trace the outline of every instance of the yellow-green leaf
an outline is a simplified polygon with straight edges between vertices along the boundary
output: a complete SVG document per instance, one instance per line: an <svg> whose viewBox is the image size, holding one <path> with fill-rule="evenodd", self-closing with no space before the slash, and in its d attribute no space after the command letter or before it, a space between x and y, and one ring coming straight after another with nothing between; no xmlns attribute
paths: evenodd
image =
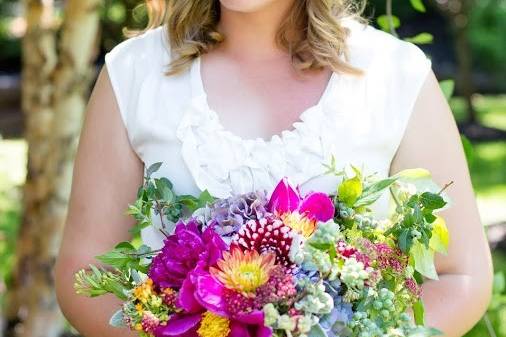
<svg viewBox="0 0 506 337"><path fill-rule="evenodd" d="M433 225L432 235L429 244L430 248L437 252L444 254L447 254L448 247L449 241L449 232L446 225L445 221L442 217L438 216L434 222Z"/></svg>
<svg viewBox="0 0 506 337"><path fill-rule="evenodd" d="M434 250L426 248L423 244L416 240L411 247L410 254L414 261L415 270L424 276L437 281L438 277L434 263Z"/></svg>
<svg viewBox="0 0 506 337"><path fill-rule="evenodd" d="M339 185L338 191L339 199L344 202L347 206L352 207L355 202L360 196L363 190L362 181L357 177L345 180Z"/></svg>
<svg viewBox="0 0 506 337"><path fill-rule="evenodd" d="M424 4L422 0L410 0L410 2L413 8L418 11L421 12L426 12L426 9Z"/></svg>
<svg viewBox="0 0 506 337"><path fill-rule="evenodd" d="M434 39L433 35L429 33L424 32L422 33L421 33L411 37L405 38L405 41L410 42L416 44L428 44L432 43Z"/></svg>

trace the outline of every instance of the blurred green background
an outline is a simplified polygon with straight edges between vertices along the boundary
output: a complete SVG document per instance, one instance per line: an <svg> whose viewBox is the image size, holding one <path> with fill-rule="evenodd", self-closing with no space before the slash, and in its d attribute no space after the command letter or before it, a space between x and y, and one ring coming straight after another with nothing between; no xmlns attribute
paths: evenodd
<svg viewBox="0 0 506 337"><path fill-rule="evenodd" d="M467 336L506 336L506 289L504 277L506 270L506 0L458 0L393 1L392 10L394 16L391 20L385 20L389 1L377 0L370 2L366 12L372 24L417 43L431 57L434 70L440 80L452 80L444 85L448 92L454 83L456 88L450 104L463 136L463 141L482 218L493 251L495 271L494 298L486 315ZM16 259L15 247L23 216L22 188L27 175L27 147L24 115L21 110L21 101L22 39L26 29L23 1L0 0L0 303L3 303L7 287L11 282ZM104 53L108 51L123 39L123 27L142 28L146 23L146 9L136 1L124 1L106 0L100 6L100 28L97 40L95 71L103 64ZM65 1L51 1L56 17L63 20ZM7 322L0 323L0 330L4 329ZM390 27L388 22L393 22L395 27Z"/></svg>

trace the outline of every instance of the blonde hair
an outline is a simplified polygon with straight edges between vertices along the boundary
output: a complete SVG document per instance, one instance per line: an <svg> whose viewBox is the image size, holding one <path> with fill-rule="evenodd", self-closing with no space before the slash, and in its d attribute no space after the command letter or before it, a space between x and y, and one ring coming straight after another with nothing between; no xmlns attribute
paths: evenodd
<svg viewBox="0 0 506 337"><path fill-rule="evenodd" d="M347 17L362 20L360 16L365 6L365 1L339 0L295 0L289 14L279 27L276 37L277 44L290 53L294 67L302 71L328 67L336 72L360 74L360 70L347 63L346 39L349 33L347 29L340 24L340 20ZM167 34L171 51L174 55L167 71L167 75L177 74L187 70L194 59L207 52L224 40L224 36L216 30L220 17L220 5L219 0L145 0L149 20L145 31L166 24Z"/></svg>

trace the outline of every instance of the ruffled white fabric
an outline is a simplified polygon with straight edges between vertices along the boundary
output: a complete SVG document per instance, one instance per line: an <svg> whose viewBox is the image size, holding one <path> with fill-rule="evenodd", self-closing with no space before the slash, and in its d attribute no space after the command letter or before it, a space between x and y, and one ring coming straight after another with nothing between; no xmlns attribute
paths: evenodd
<svg viewBox="0 0 506 337"><path fill-rule="evenodd" d="M313 178L324 175L326 169L323 165L329 163L332 156L338 155L336 146L342 142L343 132L338 131L344 127L353 127L350 121L352 109L345 105L347 92L335 93L336 82L349 81L348 85L338 86L350 90L356 90L351 76L332 74L326 89L319 102L302 113L299 121L294 123L291 130L285 130L279 135L275 135L268 141L261 138L251 139L243 139L224 128L219 119L217 113L209 107L200 76L200 59L196 59L191 70L191 78L193 95L176 131L176 135L182 145L181 149L182 157L200 190L207 189L213 196L221 198L260 189L271 190L283 176L289 177L292 183L301 186ZM340 102L339 106L331 103Z"/></svg>

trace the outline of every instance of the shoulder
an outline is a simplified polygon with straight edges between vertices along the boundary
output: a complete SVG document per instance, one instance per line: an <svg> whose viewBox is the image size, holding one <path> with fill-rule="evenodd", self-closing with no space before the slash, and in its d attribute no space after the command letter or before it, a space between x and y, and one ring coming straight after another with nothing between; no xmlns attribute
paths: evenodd
<svg viewBox="0 0 506 337"><path fill-rule="evenodd" d="M166 37L165 26L161 26L156 28L149 30L121 42L105 55L105 62L107 71L121 115L126 125L134 112L136 104L136 99L145 83L150 79L163 77L167 66L170 62L170 51Z"/></svg>
<svg viewBox="0 0 506 337"><path fill-rule="evenodd" d="M430 60L420 48L414 44L401 39L367 24L358 21L354 19L344 19L342 23L344 27L349 28L349 35L346 42L349 54L349 62L353 65L363 70L366 74L369 72L382 72L384 75L388 73L392 75L404 74L406 76L419 76L424 77L431 66Z"/></svg>
<svg viewBox="0 0 506 337"><path fill-rule="evenodd" d="M166 37L165 26L161 26L147 31L123 41L114 47L111 51L106 54L105 59L107 66L122 66L127 67L135 65L139 66L146 65L153 65L153 62L159 63L167 61L170 51Z"/></svg>

